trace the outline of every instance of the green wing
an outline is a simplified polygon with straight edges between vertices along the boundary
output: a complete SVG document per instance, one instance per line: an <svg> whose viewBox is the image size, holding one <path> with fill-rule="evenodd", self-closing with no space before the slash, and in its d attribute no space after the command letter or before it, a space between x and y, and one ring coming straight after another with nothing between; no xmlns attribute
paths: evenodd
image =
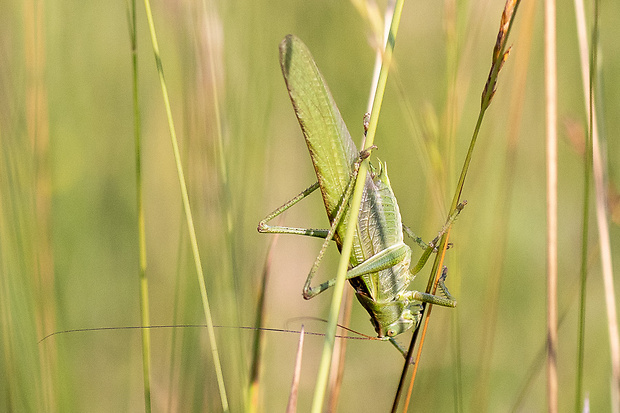
<svg viewBox="0 0 620 413"><path fill-rule="evenodd" d="M321 75L307 47L299 38L288 34L280 44L280 63L289 94L308 147L320 186L325 206L331 222L336 214L339 203L350 179L353 164L358 157L358 150L354 144L326 83Z"/></svg>

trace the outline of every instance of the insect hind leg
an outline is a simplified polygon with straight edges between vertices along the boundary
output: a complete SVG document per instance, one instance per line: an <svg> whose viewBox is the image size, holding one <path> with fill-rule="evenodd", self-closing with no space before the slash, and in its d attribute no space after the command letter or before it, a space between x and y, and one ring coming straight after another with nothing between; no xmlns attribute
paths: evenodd
<svg viewBox="0 0 620 413"><path fill-rule="evenodd" d="M377 147L374 145L366 149L360 151L358 158L353 165L353 168L350 180L342 197L342 201L329 230L325 236L325 240L313 265L309 273L304 286L302 296L306 299L310 299L329 288L335 284L335 278L325 282L316 287L312 287L311 282L319 268L322 259L330 242L333 238L340 223L348 207L348 203L353 191L361 163L364 159L369 158L371 151Z"/></svg>

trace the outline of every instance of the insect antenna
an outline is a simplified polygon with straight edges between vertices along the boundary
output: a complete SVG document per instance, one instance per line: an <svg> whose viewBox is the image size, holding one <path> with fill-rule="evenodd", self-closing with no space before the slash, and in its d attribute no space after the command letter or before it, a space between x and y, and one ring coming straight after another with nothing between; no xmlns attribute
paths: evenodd
<svg viewBox="0 0 620 413"><path fill-rule="evenodd" d="M194 328L206 328L207 324L177 324L175 325L161 325L139 326L125 326L82 328L62 330L51 333L42 338L37 342L40 344L52 337L61 335L86 332L103 331L135 330L148 329ZM300 334L302 330L300 329L280 328L241 326L214 325L213 328L235 329L272 332L279 333L289 333ZM336 335L337 338L345 339L366 340L379 340L378 338L366 335L341 325L337 325L342 329L356 334L358 336ZM323 333L305 330L303 334L314 336L326 336ZM326 320L317 318L311 318L319 321L326 322Z"/></svg>

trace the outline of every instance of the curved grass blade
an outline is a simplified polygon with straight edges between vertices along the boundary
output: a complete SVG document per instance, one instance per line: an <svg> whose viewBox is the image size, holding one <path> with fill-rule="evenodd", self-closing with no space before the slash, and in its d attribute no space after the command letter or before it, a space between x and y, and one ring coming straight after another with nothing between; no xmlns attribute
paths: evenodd
<svg viewBox="0 0 620 413"><path fill-rule="evenodd" d="M464 184L484 115L491 102L496 90L498 75L508 57L510 49L506 44L521 0L507 0L501 17L500 26L495 46L494 46L492 63L488 78L483 90L479 114L457 185L449 212L449 216L453 214L459 204ZM441 273L443 258L443 254L437 254L431 272L431 276L427 285L426 293L434 292L436 288L438 279ZM423 339L430 314L431 304L425 304L424 319L420 327L422 338L420 342L416 359L414 363L416 367L412 376L409 394L411 394L423 343ZM401 378L392 409L395 412L400 398L401 388L409 366L409 356L403 367ZM444 251L449 240L449 228L438 243L438 251ZM416 330L412 338L410 347L415 345L418 335ZM403 411L407 410L409 397ZM410 348L408 353L412 353L412 349Z"/></svg>
<svg viewBox="0 0 620 413"><path fill-rule="evenodd" d="M313 402L312 411L317 413L321 411L327 387L339 311L341 303L347 269L352 248L353 238L356 226L350 224L346 230L332 298L322 358L320 364ZM400 21L404 0L399 0L396 5L387 38L386 48L373 103L365 144L363 148L365 150L373 146L374 138L378 122L378 118L387 80L388 71L391 61L395 38ZM357 222L365 179L357 179L349 210L350 215L348 218L349 222ZM368 170L368 159L361 163L358 176L366 177ZM316 68L313 63L311 67Z"/></svg>
<svg viewBox="0 0 620 413"><path fill-rule="evenodd" d="M180 157L180 153L166 84L164 77L163 70L155 28L149 0L145 0L145 7L151 39L161 86L168 122L169 129L181 192L183 206L185 214L192 250L205 318L207 325L209 339L220 396L222 408L224 412L229 412L229 407L218 349L215 334L212 316L207 294L202 267L193 220L186 183Z"/></svg>
<svg viewBox="0 0 620 413"><path fill-rule="evenodd" d="M342 197L349 187L351 166L359 156L335 104L306 46L298 39L293 36L287 36L280 47L282 69L292 101L309 149L318 178L327 212L331 222L336 217ZM341 257L335 282L322 358L320 364L313 402L313 411L317 412L321 411L325 396L333 351L338 314L339 314L346 273L348 268L356 225L346 225L346 222L357 222L365 179L357 180L347 216L339 226L339 232L345 236L338 243L341 247ZM370 119L364 149L372 147L382 101L397 28L399 23L404 1L400 0L396 6L390 29L385 53L373 102L373 109ZM368 171L368 163L365 159L360 165L359 174L365 178ZM322 160L321 156L329 156L328 160Z"/></svg>

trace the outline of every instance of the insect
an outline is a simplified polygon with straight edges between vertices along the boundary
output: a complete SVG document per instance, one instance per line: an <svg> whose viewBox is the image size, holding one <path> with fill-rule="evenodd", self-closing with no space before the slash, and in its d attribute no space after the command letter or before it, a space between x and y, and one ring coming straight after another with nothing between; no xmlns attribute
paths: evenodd
<svg viewBox="0 0 620 413"><path fill-rule="evenodd" d="M360 163L370 155L370 150L359 152L355 145L326 84L305 44L293 35L288 35L280 44L280 63L289 94L312 160L318 181L259 222L258 231L262 233L274 233L293 234L324 238L325 242L306 280L302 295L307 300L335 285L335 278L316 286L311 285L325 251L332 238L341 251L343 238L349 225L357 225L346 277L355 290L356 297L369 314L371 322L379 338L389 340L402 352L394 337L418 325L421 317L421 301L453 308L457 303L444 285L445 271L438 284L441 296L406 289L434 250L436 242L456 217L462 207L455 212L437 238L427 245L402 224L398 204L390 184L386 165L380 162L376 168L371 165L366 177L358 221L352 224L349 219L349 203ZM330 224L330 229L310 229L268 225L267 223L318 189L321 193ZM407 233L425 250L416 265L411 265L412 250L404 241L403 233Z"/></svg>

